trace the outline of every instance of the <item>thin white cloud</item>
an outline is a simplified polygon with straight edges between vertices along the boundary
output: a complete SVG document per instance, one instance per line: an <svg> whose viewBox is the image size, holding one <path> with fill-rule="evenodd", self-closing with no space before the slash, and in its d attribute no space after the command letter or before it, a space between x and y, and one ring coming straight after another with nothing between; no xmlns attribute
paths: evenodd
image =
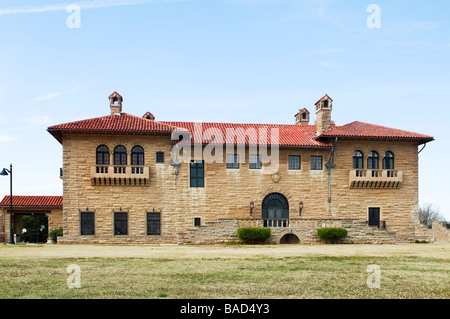
<svg viewBox="0 0 450 319"><path fill-rule="evenodd" d="M84 88L84 85L79 85L79 86L72 88L69 92L68 90L68 94L72 94Z"/></svg>
<svg viewBox="0 0 450 319"><path fill-rule="evenodd" d="M45 115L41 116L39 116L29 117L22 120L24 121L31 124L45 125L49 125L53 123L53 121L49 116Z"/></svg>
<svg viewBox="0 0 450 319"><path fill-rule="evenodd" d="M68 95L73 94L80 90L84 88L84 85L81 85L74 87L69 90L65 92L61 92L61 91L51 93L31 99L32 102L42 101L49 100L58 96L63 95Z"/></svg>
<svg viewBox="0 0 450 319"><path fill-rule="evenodd" d="M0 143L15 141L19 140L20 139L16 136L12 135L0 135Z"/></svg>
<svg viewBox="0 0 450 319"><path fill-rule="evenodd" d="M62 93L60 92L52 92L54 93L50 93L42 96L37 97L32 99L32 101L36 102L37 101L41 101L48 100L60 95Z"/></svg>
<svg viewBox="0 0 450 319"><path fill-rule="evenodd" d="M66 11L68 7L74 3L67 3L65 4L55 4L39 6L25 6L10 8L6 8L0 9L0 15L22 14L27 13L42 13L56 11ZM81 9L89 9L102 8L122 6L140 5L152 2L154 0L132 0L128 1L120 0L94 0L96 1L83 2L75 3L79 5Z"/></svg>

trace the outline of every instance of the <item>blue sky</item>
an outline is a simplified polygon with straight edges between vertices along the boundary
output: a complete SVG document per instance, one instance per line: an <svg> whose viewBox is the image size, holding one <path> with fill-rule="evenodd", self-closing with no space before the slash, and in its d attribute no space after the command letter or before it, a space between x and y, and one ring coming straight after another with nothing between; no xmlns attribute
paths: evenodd
<svg viewBox="0 0 450 319"><path fill-rule="evenodd" d="M0 7L0 168L14 164L14 193L25 195L62 195L62 182L59 178L59 169L62 165L61 145L45 130L50 125L105 115L109 112L108 95L117 90L124 98L124 112L136 115L152 112L157 120L182 121L274 123L294 123L294 114L304 106L312 112L314 103L326 93L334 99L332 118L339 126L357 120L431 135L437 138L420 155L420 203L431 202L450 221L449 170L444 167L450 155L447 133L450 113L447 95L450 89L450 36L450 1L425 1L271 0L96 0L76 2L51 0L2 0ZM65 9L72 3L80 5L81 28L69 28L66 22L71 13ZM371 13L366 10L370 4L377 4L381 10L381 28L369 28L366 22ZM0 181L0 194L9 194L9 179L2 177Z"/></svg>

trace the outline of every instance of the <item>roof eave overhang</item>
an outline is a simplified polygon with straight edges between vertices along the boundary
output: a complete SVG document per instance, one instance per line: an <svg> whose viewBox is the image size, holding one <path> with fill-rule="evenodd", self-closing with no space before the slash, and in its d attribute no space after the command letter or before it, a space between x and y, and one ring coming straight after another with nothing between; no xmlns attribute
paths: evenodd
<svg viewBox="0 0 450 319"><path fill-rule="evenodd" d="M62 136L63 133L85 133L108 134L145 134L168 135L172 134L172 132L166 131L129 131L107 130L94 130L72 129L54 129L48 128L47 131L57 140L62 144L63 137Z"/></svg>
<svg viewBox="0 0 450 319"><path fill-rule="evenodd" d="M349 139L368 140L388 140L403 141L408 142L413 141L418 142L419 145L434 141L435 139L432 137L406 137L384 136L367 136L345 135L327 135L322 134L322 135L316 137L317 140L322 139L336 139L334 138L343 139L351 140Z"/></svg>

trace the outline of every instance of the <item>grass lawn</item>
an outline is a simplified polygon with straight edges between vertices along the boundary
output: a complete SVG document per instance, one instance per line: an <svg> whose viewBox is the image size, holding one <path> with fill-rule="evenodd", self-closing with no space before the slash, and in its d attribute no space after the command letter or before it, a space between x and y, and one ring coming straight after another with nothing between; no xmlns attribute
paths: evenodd
<svg viewBox="0 0 450 319"><path fill-rule="evenodd" d="M187 246L162 248L157 258L149 254L127 256L127 251L135 248L124 246L111 248L124 250L124 257L111 257L106 253L108 246L86 246L87 250L94 249L100 253L88 257L81 255L55 257L52 252L65 248L61 245L28 247L0 246L0 298L180 298L193 299L238 298L274 298L278 299L303 298L417 298L448 299L450 295L449 270L449 257L431 258L433 245L410 245L426 251L430 249L424 256L414 256L397 252L382 256L370 253L354 255L347 253L341 255L304 253L306 249L314 252L314 246L299 247L297 256L293 253L282 254L284 248L289 252L296 252L295 246L263 248L243 257L239 252L247 247L211 247L209 255L195 255L197 247L192 247L192 256L183 255L191 249ZM81 287L69 289L67 285L68 274L65 269L72 264L78 265L81 270ZM380 288L367 288L367 278L372 274L365 271L371 263L380 266ZM331 245L330 251L343 246L351 251L352 246L363 251L360 245ZM219 257L212 252L222 253L227 257ZM281 256L273 258L274 252ZM237 257L230 255L234 250ZM174 254L183 251L182 256ZM27 248L32 252L23 253ZM106 257L101 256L104 249Z"/></svg>

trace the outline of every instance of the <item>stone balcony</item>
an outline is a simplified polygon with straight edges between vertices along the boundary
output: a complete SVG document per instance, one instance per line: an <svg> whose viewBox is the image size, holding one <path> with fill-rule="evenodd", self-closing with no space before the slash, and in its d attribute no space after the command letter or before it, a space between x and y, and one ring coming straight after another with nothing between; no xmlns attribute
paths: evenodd
<svg viewBox="0 0 450 319"><path fill-rule="evenodd" d="M368 169L356 169L349 171L349 184L350 188L400 188L403 181L403 171L399 170L390 170Z"/></svg>
<svg viewBox="0 0 450 319"><path fill-rule="evenodd" d="M91 167L91 181L92 185L108 185L131 186L149 186L150 171L150 167L146 166L110 166L96 165Z"/></svg>

